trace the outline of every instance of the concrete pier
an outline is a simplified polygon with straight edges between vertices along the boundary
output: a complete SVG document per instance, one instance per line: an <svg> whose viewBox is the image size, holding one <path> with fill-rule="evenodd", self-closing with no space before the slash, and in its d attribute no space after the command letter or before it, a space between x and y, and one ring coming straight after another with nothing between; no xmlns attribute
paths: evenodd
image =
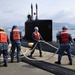
<svg viewBox="0 0 75 75"><path fill-rule="evenodd" d="M22 62L18 63L14 62L15 63L8 63L8 67L0 67L0 75L55 75L51 73L38 68L30 65L26 63Z"/></svg>
<svg viewBox="0 0 75 75"><path fill-rule="evenodd" d="M69 63L67 55L65 53L64 56L62 58L62 60L61 65L59 65L55 64L55 61L57 61L58 55L59 54L54 54L55 51L56 53L56 49L50 46L45 45L47 44L42 43L43 47L43 52L42 50L43 54L43 57L39 57L39 52L37 46L36 49L32 57L33 58L30 58L26 57L30 54L31 50L32 49L28 47L28 43L30 42L26 41L22 41L21 54L21 60L23 60L19 63L16 62L16 55L15 58L14 63L10 63L10 55L9 55L8 62L8 67L3 67L2 64L4 63L0 63L1 67L0 65L0 75L30 75L28 74L35 75L33 74L39 75L43 75L41 74L46 75L75 75L75 58L74 56L73 59L73 65L69 65L68 63ZM53 42L49 42L50 44L58 48L59 45L57 44L59 43ZM73 48L73 52L72 55L73 53L73 57L75 53L74 51L75 47L73 45L72 50ZM2 55L0 58L0 62L4 61L3 60ZM9 54L10 54L10 45L9 47Z"/></svg>
<svg viewBox="0 0 75 75"><path fill-rule="evenodd" d="M57 65L57 64L55 64L55 61L57 61L58 58L58 54L56 54L54 55L54 53L56 50L56 49L51 47L50 45L49 47L45 46L45 44L43 44L43 57L39 57L39 52L37 48L36 49L33 55L33 58L32 58L33 60L31 60L25 57L22 58L22 61L30 64L40 68L52 73L51 72L57 75L75 75L75 55L74 54L75 54L75 51L74 51L75 50L75 47L74 46L72 48L73 49L72 56L73 56L72 58L73 58L73 65L69 65L69 61L68 61L68 58L66 52L62 58L61 65ZM52 45L58 48L59 44L55 42L49 42ZM29 50L28 52L26 52L26 55L28 56L30 52L30 49L27 47ZM27 43L27 42L23 42L23 43ZM37 61L33 59L37 59ZM25 46L25 44L24 45ZM54 55L54 56L53 55Z"/></svg>

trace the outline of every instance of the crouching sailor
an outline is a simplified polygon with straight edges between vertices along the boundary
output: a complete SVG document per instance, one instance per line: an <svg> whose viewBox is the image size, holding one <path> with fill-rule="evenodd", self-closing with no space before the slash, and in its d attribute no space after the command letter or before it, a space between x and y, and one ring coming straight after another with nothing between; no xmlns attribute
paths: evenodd
<svg viewBox="0 0 75 75"><path fill-rule="evenodd" d="M72 50L71 47L71 43L75 43L74 42L71 36L68 32L68 27L67 26L63 26L62 29L62 30L58 36L57 38L59 41L60 45L58 53L58 61L54 63L59 64L61 64L61 60L62 56L64 53L64 51L66 51L68 55L69 63L69 65L72 65L72 58L71 54Z"/></svg>
<svg viewBox="0 0 75 75"><path fill-rule="evenodd" d="M8 46L9 42L8 37L6 33L3 28L0 28L0 55L3 54L3 58L4 62L3 66L7 67L8 57Z"/></svg>
<svg viewBox="0 0 75 75"><path fill-rule="evenodd" d="M42 40L43 40L43 39L40 33L38 32L39 28L38 27L34 27L34 33L33 31L32 36L34 43L34 44L32 48L33 50L32 51L30 55L31 58L33 53L34 53L35 49L33 49L34 47L37 42L38 42L37 47L38 45L40 56L41 58L42 56L42 46L40 42L39 41Z"/></svg>

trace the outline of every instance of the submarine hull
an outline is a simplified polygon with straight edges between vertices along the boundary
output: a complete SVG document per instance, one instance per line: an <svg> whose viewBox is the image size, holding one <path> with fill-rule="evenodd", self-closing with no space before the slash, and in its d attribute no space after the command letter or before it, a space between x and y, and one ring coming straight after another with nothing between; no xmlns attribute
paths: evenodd
<svg viewBox="0 0 75 75"><path fill-rule="evenodd" d="M39 29L39 31L45 41L52 41L52 20L35 20L33 21L26 21L25 24L25 34L24 38L31 41L32 39L32 34L34 30L34 26L35 28L37 26Z"/></svg>

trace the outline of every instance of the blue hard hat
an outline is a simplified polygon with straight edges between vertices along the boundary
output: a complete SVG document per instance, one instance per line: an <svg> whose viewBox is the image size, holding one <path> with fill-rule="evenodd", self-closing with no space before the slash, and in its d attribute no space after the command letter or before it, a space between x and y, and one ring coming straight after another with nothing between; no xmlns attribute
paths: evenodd
<svg viewBox="0 0 75 75"><path fill-rule="evenodd" d="M68 29L68 27L66 25L61 28L63 29Z"/></svg>
<svg viewBox="0 0 75 75"><path fill-rule="evenodd" d="M12 30L18 26L14 25L13 25Z"/></svg>
<svg viewBox="0 0 75 75"><path fill-rule="evenodd" d="M39 30L39 28L38 27L34 27L34 30Z"/></svg>
<svg viewBox="0 0 75 75"><path fill-rule="evenodd" d="M16 28L18 26L15 25L14 24L12 28Z"/></svg>

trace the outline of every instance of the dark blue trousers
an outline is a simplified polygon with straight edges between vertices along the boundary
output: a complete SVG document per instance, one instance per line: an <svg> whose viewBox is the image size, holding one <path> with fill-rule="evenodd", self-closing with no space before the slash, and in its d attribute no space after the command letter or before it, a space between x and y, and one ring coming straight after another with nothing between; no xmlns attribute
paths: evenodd
<svg viewBox="0 0 75 75"><path fill-rule="evenodd" d="M71 51L72 53L71 44L69 43L63 43L65 44L60 44L60 46L58 54L58 61L61 62L62 55L64 54L64 51L66 51L68 56L69 61L72 62Z"/></svg>

